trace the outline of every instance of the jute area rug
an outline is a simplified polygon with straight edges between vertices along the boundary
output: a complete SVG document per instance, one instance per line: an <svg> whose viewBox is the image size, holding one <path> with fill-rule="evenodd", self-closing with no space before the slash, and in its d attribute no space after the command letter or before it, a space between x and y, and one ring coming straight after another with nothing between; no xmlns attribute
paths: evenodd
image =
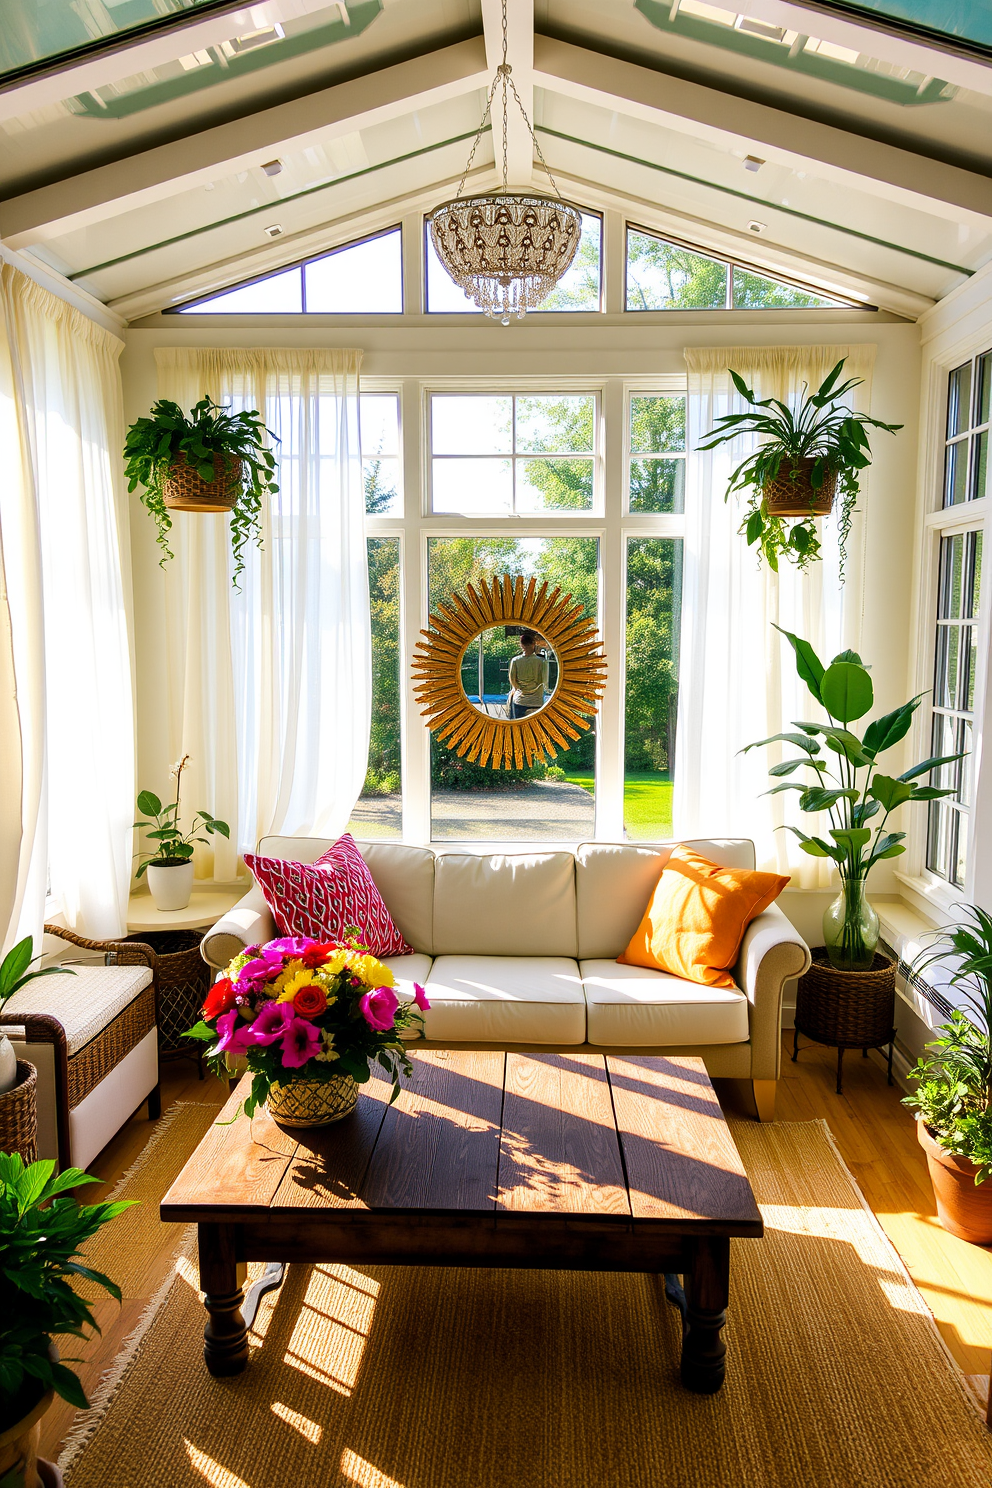
<svg viewBox="0 0 992 1488"><path fill-rule="evenodd" d="M919 1484L990 1488L992 1440L920 1297L840 1160L824 1123L734 1124L734 1132L766 1221L764 1240L734 1242L727 1384L716 1398L690 1396L678 1383L679 1318L647 1275L293 1266L281 1291L266 1298L258 1314L249 1369L234 1380L211 1380L201 1361L203 1314L188 1246L152 1320L63 1455L70 1488L315 1488L750 1488L919 1488ZM176 1169L197 1141L199 1124L176 1115L168 1148ZM129 1194L154 1205L161 1164L148 1164L130 1180Z"/></svg>

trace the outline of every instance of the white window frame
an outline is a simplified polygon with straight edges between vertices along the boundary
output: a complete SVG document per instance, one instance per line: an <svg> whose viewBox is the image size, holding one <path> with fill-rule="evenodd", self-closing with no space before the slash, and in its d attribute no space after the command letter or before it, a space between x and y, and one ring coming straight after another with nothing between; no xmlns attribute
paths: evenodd
<svg viewBox="0 0 992 1488"><path fill-rule="evenodd" d="M415 699L409 660L428 618L428 540L432 538L511 535L515 537L595 537L599 542L599 627L610 670L598 717L594 837L598 840L623 842L625 626L627 537L683 537L684 515L628 512L629 400L633 393L685 394L685 374L673 373L633 378L520 377L397 378L363 377L363 392L400 392L400 437L403 513L366 518L367 536L400 538L400 657L406 673L401 680L401 760L404 842L422 844L431 842L430 737ZM588 512L550 512L483 517L432 514L429 508L430 458L430 394L435 392L544 393L596 393L598 400L598 477L594 484L595 510ZM524 840L472 840L473 849L526 850L531 844ZM542 851L557 844L541 841Z"/></svg>

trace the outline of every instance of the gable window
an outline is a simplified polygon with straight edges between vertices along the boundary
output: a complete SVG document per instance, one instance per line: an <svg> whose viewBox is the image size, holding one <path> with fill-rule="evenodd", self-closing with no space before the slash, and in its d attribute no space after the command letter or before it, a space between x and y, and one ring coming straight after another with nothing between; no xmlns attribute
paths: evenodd
<svg viewBox="0 0 992 1488"><path fill-rule="evenodd" d="M211 296L175 307L167 313L192 314L402 314L403 304L401 227L397 227L334 249L330 252Z"/></svg>
<svg viewBox="0 0 992 1488"><path fill-rule="evenodd" d="M539 312L599 312L602 301L602 217L593 213L583 213L581 239L575 261L548 297L539 307ZM453 281L438 259L425 219L426 306L429 313L483 313Z"/></svg>
<svg viewBox="0 0 992 1488"><path fill-rule="evenodd" d="M627 227L625 307L627 311L710 309L831 308L848 306L851 302L758 273L751 268L696 250L643 229Z"/></svg>
<svg viewBox="0 0 992 1488"><path fill-rule="evenodd" d="M431 501L434 514L494 515L589 511L593 508L597 459L597 397L593 394L487 394L435 393L430 396Z"/></svg>

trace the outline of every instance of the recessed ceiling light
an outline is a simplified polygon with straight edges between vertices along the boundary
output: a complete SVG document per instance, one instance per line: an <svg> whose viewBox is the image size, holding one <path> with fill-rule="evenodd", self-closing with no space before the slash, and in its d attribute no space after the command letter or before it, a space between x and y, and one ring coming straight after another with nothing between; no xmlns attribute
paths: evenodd
<svg viewBox="0 0 992 1488"><path fill-rule="evenodd" d="M274 224L264 228L263 231L269 238L275 238L283 234L284 228L280 225Z"/></svg>
<svg viewBox="0 0 992 1488"><path fill-rule="evenodd" d="M269 177L275 176L282 172L284 167L282 161L278 159L274 159L261 165L262 171Z"/></svg>
<svg viewBox="0 0 992 1488"><path fill-rule="evenodd" d="M766 163L764 159L750 155L744 157L743 163L745 168L752 172L757 172Z"/></svg>
<svg viewBox="0 0 992 1488"><path fill-rule="evenodd" d="M760 234L766 231L766 224L755 220L749 220L746 225L748 230L756 234Z"/></svg>

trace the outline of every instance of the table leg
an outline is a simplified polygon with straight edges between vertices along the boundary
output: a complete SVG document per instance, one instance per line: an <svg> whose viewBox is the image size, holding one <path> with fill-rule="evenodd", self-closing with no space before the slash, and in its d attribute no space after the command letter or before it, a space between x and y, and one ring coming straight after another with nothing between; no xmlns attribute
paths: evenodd
<svg viewBox="0 0 992 1488"><path fill-rule="evenodd" d="M725 1323L729 1289L729 1238L699 1237L694 1244L691 1271L684 1275L686 1302L681 1360L681 1379L686 1388L697 1393L712 1394L719 1390L724 1381L726 1347L721 1335Z"/></svg>
<svg viewBox="0 0 992 1488"><path fill-rule="evenodd" d="M208 1371L215 1377L231 1376L243 1371L248 1361L248 1331L242 1314L243 1290L235 1248L235 1227L231 1225L200 1223L198 1229L199 1273L208 1319L204 1332L204 1358Z"/></svg>

